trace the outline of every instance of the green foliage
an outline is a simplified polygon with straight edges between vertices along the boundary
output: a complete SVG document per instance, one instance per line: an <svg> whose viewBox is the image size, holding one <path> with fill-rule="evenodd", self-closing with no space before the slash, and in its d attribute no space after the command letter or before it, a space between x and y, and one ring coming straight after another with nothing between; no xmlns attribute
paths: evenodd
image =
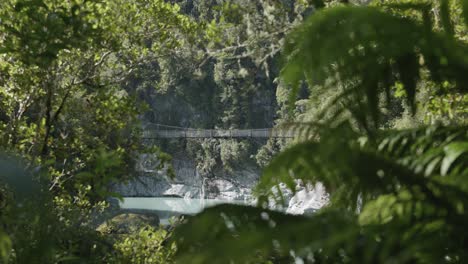
<svg viewBox="0 0 468 264"><path fill-rule="evenodd" d="M257 208L234 205L220 205L206 210L201 214L189 221L189 225L184 225L176 229L177 244L179 255L177 259L178 263L225 263L234 260L239 263L257 263L251 261L256 257L267 257L271 255L284 255L282 250L286 250L286 256L288 248L296 248L292 245L301 245L307 241L310 241L309 237L314 234L313 230L322 230L323 234L328 233L320 225L316 226L310 224L310 219L301 216L293 217L280 213Z"/></svg>
<svg viewBox="0 0 468 264"><path fill-rule="evenodd" d="M454 84L454 90L465 91L467 57L465 44L426 29L430 25L420 24L412 20L391 15L370 7L339 7L325 10L314 15L301 27L292 34L285 51L289 55L283 73L286 83L292 83L297 91L300 80L305 76L310 86L322 85L322 89L334 89L334 87L341 87L338 98L334 98L334 106L344 104L358 122L365 129L369 131L380 126L379 94L383 93L389 96L394 83L401 83L406 93L408 102L414 109L417 83L421 80L420 72L423 68L429 70L432 79L440 85L446 81ZM292 93L290 98L295 99L296 93ZM335 117L344 112L338 111ZM304 35L310 36L303 40Z"/></svg>
<svg viewBox="0 0 468 264"><path fill-rule="evenodd" d="M279 139L269 139L265 145L260 148L255 157L257 164L259 164L262 168L267 166L273 157L277 154L284 148L286 144L285 140Z"/></svg>
<svg viewBox="0 0 468 264"><path fill-rule="evenodd" d="M163 0L67 1L45 0L7 0L0 3L0 143L1 149L20 154L39 174L32 175L0 160L1 175L7 186L1 186L0 260L9 263L163 263L172 261L175 245L166 231L149 228L118 238L115 244L90 228L91 212L100 213L106 205L101 199L109 195L108 186L116 181L128 179L134 165L133 157L144 149L139 140L138 115L148 108L136 104L137 97L145 97L149 87L177 95L177 101L162 102L186 107L194 119L179 113L178 119L192 126L235 128L271 125L271 99L276 92L281 125L295 119L286 117L287 101L297 115L304 138L277 156L267 168L257 188L259 208L225 205L209 209L180 227L175 238L180 263L284 263L295 262L422 263L467 262L465 226L468 201L467 91L468 49L466 43L468 1L384 1L369 7L340 4L349 1L216 1L193 1L194 18L201 26L179 12L190 3L170 4ZM281 200L280 182L295 191L295 179L307 183L322 182L333 197L330 206L311 217L286 215L263 208L273 199ZM231 170L252 153L252 145L245 142L207 140L187 145L198 159L198 169L204 174L212 173L218 163ZM423 112L428 125L402 130L380 128L391 126L405 108L414 113ZM263 166L269 158L284 147L283 142L269 142L256 156ZM282 80L277 80L278 68L276 60L284 50ZM407 103L404 108L398 105L403 98ZM199 112L207 113L204 118L196 117ZM313 11L304 24L298 24ZM443 125L433 123L443 118Z"/></svg>
<svg viewBox="0 0 468 264"><path fill-rule="evenodd" d="M112 263L114 251L109 240L91 228L94 216L100 213L106 205L103 199L113 194L108 191L110 184L131 178L137 153L149 150L143 147L140 136L138 115L146 109L145 105L136 103L136 93L129 84L134 76L142 73L142 66L170 53L174 48L193 40L199 26L187 17L179 13L179 6L162 1L99 1L7 0L0 3L0 150L20 156L24 159L24 167L34 168L35 173L11 171L9 165L0 160L1 199L0 226L0 261L8 263Z"/></svg>
<svg viewBox="0 0 468 264"><path fill-rule="evenodd" d="M7 185L8 189L13 191L10 196L2 187L2 210L0 214L0 257L1 263L125 263L171 263L176 248L174 243L168 241L172 231L164 229L158 229L148 226L143 227L133 233L114 236L102 234L94 229L90 217L92 210L96 214L101 214L100 206L105 207L104 204L91 206L86 196L77 195L68 201L65 195L52 197L46 192L41 191L33 173L23 169L24 165L11 158L1 155L0 160L0 167L2 171L0 175L0 183ZM103 157L101 162L97 162L93 173L103 173L117 164L113 158ZM84 190L93 194L99 194L99 190ZM101 151L99 155L105 156L110 154ZM88 212L82 209L90 208Z"/></svg>
<svg viewBox="0 0 468 264"><path fill-rule="evenodd" d="M344 132L344 126L334 130L328 129L320 135L320 142L308 142L300 143L288 149L276 157L265 171L258 188L261 195L267 197L272 195L271 188L282 182L290 183L291 189L295 186L291 178L291 174L296 179L300 179L306 182L322 181L333 194L333 198L338 205L351 208L358 208L358 203L373 199L377 195L395 192L402 186L420 188L426 185L431 185L434 180L438 186L441 176L448 185L447 192L453 185L464 190L463 177L467 176L466 163L463 155L466 151L465 146L468 136L466 132L466 127L445 127L437 126L397 131L388 130L376 133L375 138L371 139L353 132L348 128L348 136ZM341 135L341 139L337 140L337 135Z"/></svg>
<svg viewBox="0 0 468 264"><path fill-rule="evenodd" d="M168 240L170 233L164 229L155 229L151 227L145 227L132 234L124 235L118 239L114 245L115 249L123 256L117 261L121 261L118 263L145 264L154 264L152 263L161 264L171 263L176 249L175 243L169 243Z"/></svg>
<svg viewBox="0 0 468 264"><path fill-rule="evenodd" d="M249 153L252 152L249 142L245 140L241 141L237 140L221 139L206 139L200 142L193 141L187 142L187 152L192 156L194 156L197 163L197 171L204 176L208 176L214 174L214 172L222 168L223 171L227 173L232 173L234 169L241 167L246 161Z"/></svg>
<svg viewBox="0 0 468 264"><path fill-rule="evenodd" d="M94 153L87 167L87 171L82 171L76 174L79 181L83 182L83 184L90 183L91 188L89 191L91 194L101 198L109 196L110 193L107 191L109 184L113 183L117 179L123 177L121 176L119 177L122 173L121 169L122 167L121 163L123 162L121 157L123 153L123 148L115 152L107 152L103 149L98 149L96 153Z"/></svg>
<svg viewBox="0 0 468 264"><path fill-rule="evenodd" d="M402 3L391 6L399 11L370 7L339 6L318 11L292 33L286 43L283 76L286 84L291 84L293 89L289 95L294 102L305 78L309 87L312 99L334 93L319 113L299 126L305 137L275 157L266 169L256 190L259 197L259 207L224 205L206 210L178 229L175 238L178 244L178 260L182 263L190 259L192 263L246 263L259 256L280 263L460 263L467 262L465 224L467 220L468 192L466 181L468 174L468 129L464 124L465 115L457 116L462 122L449 125L431 124L403 130L383 129L386 114L381 105L392 102L395 86L415 113L419 104L426 105L419 95L429 90L435 98L466 97L468 50L465 42L457 37L453 27L449 1L440 1L441 27L437 27L426 17L429 4ZM281 200L280 182L295 192L295 180L310 183L322 182L331 194L331 204L312 216L295 216L267 210L271 199ZM423 12L420 17L408 18L406 11Z"/></svg>
<svg viewBox="0 0 468 264"><path fill-rule="evenodd" d="M16 56L22 62L29 65L36 65L40 67L48 67L53 61L57 59L60 51L77 47L85 49L95 41L99 41L100 35L98 29L98 25L93 20L99 13L99 4L88 2L85 5L75 1L69 2L32 0L16 1L2 1L0 8L0 15L2 22L0 29L7 37L2 39L0 52Z"/></svg>
<svg viewBox="0 0 468 264"><path fill-rule="evenodd" d="M11 249L11 240L1 229L0 232L0 258L1 258L3 262L7 262L8 260Z"/></svg>
<svg viewBox="0 0 468 264"><path fill-rule="evenodd" d="M464 0L462 2L461 0L463 12L465 23L468 27L468 1Z"/></svg>
<svg viewBox="0 0 468 264"><path fill-rule="evenodd" d="M0 64L0 144L3 149L21 154L32 164L41 165L41 169L48 172L49 189L56 195L73 196L87 194L93 203L108 195L105 191L111 182L128 179L132 174L135 153L144 150L139 138L139 126L138 115L147 108L143 105L137 104L135 91L129 87L128 82L149 61L168 52L189 39L191 34L196 34L197 25L187 17L178 13L180 7L161 1L95 1L10 0L0 3L0 15L2 36L0 40L1 51ZM97 166L112 163L103 171Z"/></svg>
<svg viewBox="0 0 468 264"><path fill-rule="evenodd" d="M0 183L6 186L8 191L2 188L3 200L2 209L0 215L0 243L2 263L59 263L63 261L95 263L106 261L112 253L107 240L87 227L85 221L82 221L82 211L68 207L64 209L54 205L50 194L42 190L35 174L25 169L23 164L12 158L3 155L0 159L0 167L3 171L0 175Z"/></svg>
<svg viewBox="0 0 468 264"><path fill-rule="evenodd" d="M180 45L171 56L157 59L158 68L150 65L146 76L141 76L137 85L143 97L153 105L152 111L145 116L150 122L196 128L258 128L273 127L278 103L274 96L278 86L276 79L279 71L278 62L286 34L307 15L312 11L309 1L259 1L236 0L222 1L201 0L199 1L176 1L183 12L200 22L203 31L196 45ZM252 162L252 156L256 155L260 147L266 142L256 142L252 140L235 143L231 141L217 141L207 142L193 140L175 147L176 143L172 142L164 149L177 155L181 152L190 152L190 158L196 160L198 168L209 175L217 163L228 169L219 173L228 174L237 164L248 163L257 168ZM230 154L228 149L248 150ZM146 92L157 86L159 93Z"/></svg>

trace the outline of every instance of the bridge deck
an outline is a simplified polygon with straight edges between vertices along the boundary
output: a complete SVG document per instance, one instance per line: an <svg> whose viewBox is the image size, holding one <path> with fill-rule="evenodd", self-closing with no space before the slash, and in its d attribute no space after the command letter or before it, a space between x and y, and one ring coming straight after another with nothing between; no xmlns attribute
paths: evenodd
<svg viewBox="0 0 468 264"><path fill-rule="evenodd" d="M149 139L154 138L251 138L293 138L294 134L292 130L269 129L232 129L228 130L220 129L203 129L199 130L193 129L179 130L175 130L145 129L143 132L143 138Z"/></svg>

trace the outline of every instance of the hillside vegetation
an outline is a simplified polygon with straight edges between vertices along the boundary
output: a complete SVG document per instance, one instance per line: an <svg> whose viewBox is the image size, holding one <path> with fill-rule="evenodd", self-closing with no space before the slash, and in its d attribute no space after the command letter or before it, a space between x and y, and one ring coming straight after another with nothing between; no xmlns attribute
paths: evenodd
<svg viewBox="0 0 468 264"><path fill-rule="evenodd" d="M468 103L468 0L407 1L237 0L107 0L101 1L5 0L0 3L0 213L0 263L412 263L468 263L466 224L468 220ZM171 159L165 152L185 152L195 159L198 171L210 177L217 168L228 172L247 165L264 169L255 191L258 206L222 205L207 209L195 216L175 222L170 227L142 226L123 232L114 226L96 227L109 210L109 197L121 197L110 190L110 185L134 179L136 157L143 152L159 156L161 166ZM286 126L294 128L300 136L291 141L271 139L264 141L211 139L174 142L162 140L151 146L141 140L141 126L148 122L196 128L252 128ZM321 182L331 196L330 204L310 216L295 216L268 209L273 202L282 203L284 186L294 193L298 182L305 185Z"/></svg>

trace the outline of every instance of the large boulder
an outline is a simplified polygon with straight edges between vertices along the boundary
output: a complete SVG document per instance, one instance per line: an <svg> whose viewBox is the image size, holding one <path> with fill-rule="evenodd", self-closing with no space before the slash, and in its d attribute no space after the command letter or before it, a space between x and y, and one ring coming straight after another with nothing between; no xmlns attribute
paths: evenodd
<svg viewBox="0 0 468 264"><path fill-rule="evenodd" d="M134 213L122 213L115 216L111 219L106 221L100 225L97 229L98 232L109 234L127 234L135 232L142 228L148 226L159 227L159 217L155 214L150 213L146 214Z"/></svg>
<svg viewBox="0 0 468 264"><path fill-rule="evenodd" d="M323 207L329 203L329 195L326 191L324 185L318 182L315 186L307 185L306 186L302 185L297 186L297 192L290 198L288 206L286 212L290 214L311 214Z"/></svg>

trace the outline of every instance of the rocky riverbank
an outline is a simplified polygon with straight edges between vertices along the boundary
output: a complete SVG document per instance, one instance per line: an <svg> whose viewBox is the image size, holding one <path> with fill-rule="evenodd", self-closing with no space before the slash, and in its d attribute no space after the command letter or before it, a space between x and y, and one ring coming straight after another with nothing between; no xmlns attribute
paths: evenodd
<svg viewBox="0 0 468 264"><path fill-rule="evenodd" d="M141 161L139 169L142 174L140 177L130 182L113 186L113 190L125 197L179 197L188 199L197 198L227 200L254 201L252 194L252 190L258 181L261 172L257 169L248 167L236 170L228 174L219 171L215 177L205 177L200 175L197 171L194 162L187 159L178 159L173 161L173 167L175 174L174 178L168 177L164 170L156 170L144 166L145 162ZM283 193L284 201L282 207L287 213L296 214L305 214L313 212L327 204L329 200L329 196L322 184L318 184L314 186L308 185L307 186L298 181L296 186L297 192L294 194L284 186L280 186ZM281 206L272 204L272 207L281 207Z"/></svg>
<svg viewBox="0 0 468 264"><path fill-rule="evenodd" d="M202 198L215 199L238 200L248 200L252 198L251 191L258 180L260 171L254 168L248 168L237 170L229 174L221 172L213 174L217 176L203 176L198 173L194 162L187 159L175 159L172 164L175 174L175 178L168 177L164 170L154 170L147 168L143 168L145 162L141 162L139 169L141 176L129 182L120 184L113 186L113 191L117 192L126 197L161 197L166 196L188 198Z"/></svg>

